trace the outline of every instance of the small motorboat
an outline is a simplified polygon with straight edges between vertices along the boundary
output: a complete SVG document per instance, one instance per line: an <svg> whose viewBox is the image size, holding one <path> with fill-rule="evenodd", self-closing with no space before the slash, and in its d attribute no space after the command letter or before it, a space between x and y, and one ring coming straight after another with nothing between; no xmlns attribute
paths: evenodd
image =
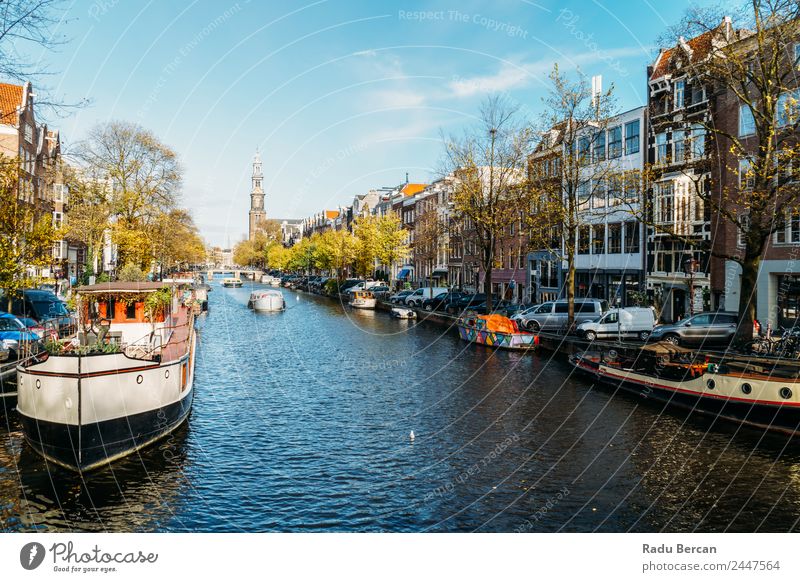
<svg viewBox="0 0 800 582"><path fill-rule="evenodd" d="M262 275L260 282L263 284L274 286L280 286L281 282L280 278L270 275Z"/></svg>
<svg viewBox="0 0 800 582"><path fill-rule="evenodd" d="M350 295L349 305L354 308L365 309L375 309L377 301L374 294L370 291L352 291Z"/></svg>
<svg viewBox="0 0 800 582"><path fill-rule="evenodd" d="M280 291L274 290L256 290L251 293L247 306L255 311L276 312L285 310L286 306L285 300L283 295Z"/></svg>
<svg viewBox="0 0 800 582"><path fill-rule="evenodd" d="M500 315L493 314L482 316L466 316L458 319L457 324L460 336L464 340L493 347L514 350L524 350L536 348L539 344L538 334L520 330L516 321Z"/></svg>
<svg viewBox="0 0 800 582"><path fill-rule="evenodd" d="M223 279L222 283L223 287L236 288L242 287L242 282L240 278L236 277L229 277Z"/></svg>
<svg viewBox="0 0 800 582"><path fill-rule="evenodd" d="M401 319L416 319L417 316L415 310L409 308L397 307L393 307L390 311L390 316L394 318Z"/></svg>

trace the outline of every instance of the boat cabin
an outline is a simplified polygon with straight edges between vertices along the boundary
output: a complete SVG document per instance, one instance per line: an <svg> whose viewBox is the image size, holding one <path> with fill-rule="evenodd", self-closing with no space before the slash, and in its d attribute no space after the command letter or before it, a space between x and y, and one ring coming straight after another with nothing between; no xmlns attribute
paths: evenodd
<svg viewBox="0 0 800 582"><path fill-rule="evenodd" d="M82 344L91 343L100 332L111 341L124 345L151 344L155 335L166 342L169 329L172 325L173 314L177 313L185 292L177 285L161 282L115 282L83 286L76 289L79 303L78 313L79 321L79 339ZM157 292L160 296L158 301L154 296Z"/></svg>

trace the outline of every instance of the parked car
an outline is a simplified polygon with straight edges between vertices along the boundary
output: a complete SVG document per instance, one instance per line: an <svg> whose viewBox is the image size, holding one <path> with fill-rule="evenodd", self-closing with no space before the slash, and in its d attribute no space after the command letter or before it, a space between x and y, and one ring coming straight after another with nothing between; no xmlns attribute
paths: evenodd
<svg viewBox="0 0 800 582"><path fill-rule="evenodd" d="M394 294L389 297L389 301L392 303L396 303L405 304L405 298L411 294L414 290L403 290Z"/></svg>
<svg viewBox="0 0 800 582"><path fill-rule="evenodd" d="M487 295L484 293L475 293L473 294L465 294L460 298L448 304L445 309L446 312L455 315L460 313L469 308L485 303L487 299ZM498 299L494 297L493 301L496 302Z"/></svg>
<svg viewBox="0 0 800 582"><path fill-rule="evenodd" d="M2 345L3 351L9 351L8 357L13 360L18 359L18 354L21 348L32 343L40 341L40 336L30 331L15 315L4 312L0 312L0 345Z"/></svg>
<svg viewBox="0 0 800 582"><path fill-rule="evenodd" d="M47 322L62 335L74 332L74 322L64 302L51 292L37 289L24 289L21 297L14 299L11 303L11 309L10 313L18 317L25 317L30 318L40 324ZM7 308L8 302L7 297L0 297L0 307Z"/></svg>
<svg viewBox="0 0 800 582"><path fill-rule="evenodd" d="M343 282L339 289L340 293L346 293L352 288L359 284L364 282L363 280L355 279L348 279Z"/></svg>
<svg viewBox="0 0 800 582"><path fill-rule="evenodd" d="M526 312L533 305L526 303L511 303L506 306L503 310L502 316L503 315L507 316L505 317L513 318L517 315Z"/></svg>
<svg viewBox="0 0 800 582"><path fill-rule="evenodd" d="M676 345L697 346L705 343L722 345L730 343L734 336L738 322L738 314L733 312L704 312L683 319L675 323L655 327L649 337L649 341L666 341Z"/></svg>
<svg viewBox="0 0 800 582"><path fill-rule="evenodd" d="M423 300L421 307L426 310L429 311L441 310L448 304L462 297L464 293L456 291L451 291L447 292L442 292L431 298Z"/></svg>
<svg viewBox="0 0 800 582"><path fill-rule="evenodd" d="M441 293L449 291L444 287L421 287L416 290L405 298L405 304L411 307L421 307L422 303L425 299L430 299Z"/></svg>
<svg viewBox="0 0 800 582"><path fill-rule="evenodd" d="M577 326L577 334L591 341L597 338L626 338L635 337L643 341L647 340L655 326L656 319L654 309L650 307L630 307L621 309L611 309L596 322L585 322Z"/></svg>
<svg viewBox="0 0 800 582"><path fill-rule="evenodd" d="M492 313L502 315L504 315L507 309L512 306L512 302L505 300L493 301L491 312L488 310L486 302L476 305L470 307L470 310L478 314L485 315Z"/></svg>
<svg viewBox="0 0 800 582"><path fill-rule="evenodd" d="M524 310L520 310L508 317L516 321L522 325L522 321L527 314L531 313L541 305L541 304L528 305Z"/></svg>
<svg viewBox="0 0 800 582"><path fill-rule="evenodd" d="M524 315L520 320L523 326L531 331L550 330L561 330L568 324L568 301L564 299L556 301L543 303L535 309ZM608 311L609 307L606 300L587 298L577 298L574 302L574 311L575 317L574 321L576 326L588 321L595 321Z"/></svg>

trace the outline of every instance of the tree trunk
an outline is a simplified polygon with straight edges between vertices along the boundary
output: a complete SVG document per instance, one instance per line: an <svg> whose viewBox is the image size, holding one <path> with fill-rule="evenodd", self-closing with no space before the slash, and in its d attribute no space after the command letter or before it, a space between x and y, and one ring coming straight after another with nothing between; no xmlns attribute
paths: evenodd
<svg viewBox="0 0 800 582"><path fill-rule="evenodd" d="M486 263L485 267L484 290L486 297L486 309L487 313L491 313L493 309L492 284L492 279L494 248L494 239L492 238L489 246L485 252Z"/></svg>
<svg viewBox="0 0 800 582"><path fill-rule="evenodd" d="M575 316L575 267L574 252L568 251L567 256L567 277L565 283L568 305L568 328L571 328L574 322Z"/></svg>
<svg viewBox="0 0 800 582"><path fill-rule="evenodd" d="M757 296L757 283L761 260L760 254L753 256L746 252L744 259L741 265L742 269L739 304L738 311L740 315L740 319L738 323L734 340L734 345L743 345L747 342L752 340L753 334L754 321L756 318Z"/></svg>

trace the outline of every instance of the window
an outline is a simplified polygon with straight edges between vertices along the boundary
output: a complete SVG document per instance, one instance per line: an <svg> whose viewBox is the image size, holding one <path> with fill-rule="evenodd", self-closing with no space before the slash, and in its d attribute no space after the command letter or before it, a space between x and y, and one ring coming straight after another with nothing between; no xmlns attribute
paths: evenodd
<svg viewBox="0 0 800 582"><path fill-rule="evenodd" d="M800 66L800 43L795 43L794 46L794 64L795 68L799 68L797 67Z"/></svg>
<svg viewBox="0 0 800 582"><path fill-rule="evenodd" d="M608 158L619 158L622 154L622 126L617 126L612 128L608 132Z"/></svg>
<svg viewBox="0 0 800 582"><path fill-rule="evenodd" d="M685 148L685 132L682 130L673 131L673 162L678 163L682 163L686 161Z"/></svg>
<svg viewBox="0 0 800 582"><path fill-rule="evenodd" d="M691 84L692 93L691 102L693 105L704 102L706 99L704 86L700 82L695 82Z"/></svg>
<svg viewBox="0 0 800 582"><path fill-rule="evenodd" d="M779 97L776 104L776 120L778 127L784 127L796 124L798 119L798 101L800 98L800 89L795 91L782 93Z"/></svg>
<svg viewBox="0 0 800 582"><path fill-rule="evenodd" d="M699 159L705 157L705 128L700 124L694 124L691 129L691 159Z"/></svg>
<svg viewBox="0 0 800 582"><path fill-rule="evenodd" d="M711 324L711 316L706 314L702 315L698 315L692 318L691 321L693 325L707 325Z"/></svg>
<svg viewBox="0 0 800 582"><path fill-rule="evenodd" d="M640 229L639 223L635 221L629 221L625 223L625 252L630 254L635 253L639 253L640 249L639 237Z"/></svg>
<svg viewBox="0 0 800 582"><path fill-rule="evenodd" d="M751 108L746 104L741 104L739 108L739 137L754 135L756 130L754 117Z"/></svg>
<svg viewBox="0 0 800 582"><path fill-rule="evenodd" d="M677 110L682 109L684 106L685 80L682 79L675 82L674 91L674 109Z"/></svg>
<svg viewBox="0 0 800 582"><path fill-rule="evenodd" d="M593 180L592 201L592 207L597 209L598 208L604 208L606 205L605 195L606 193L606 187L605 180L601 179Z"/></svg>
<svg viewBox="0 0 800 582"><path fill-rule="evenodd" d="M555 304L555 313L565 314L568 313L569 304L564 302L559 302Z"/></svg>
<svg viewBox="0 0 800 582"><path fill-rule="evenodd" d="M592 253L596 255L604 254L605 248L605 225L601 224L597 224L593 226L592 233L593 233L592 244Z"/></svg>
<svg viewBox="0 0 800 582"><path fill-rule="evenodd" d="M668 146L667 139L667 134L664 132L656 134L655 140L656 148L656 156L655 160L656 164L665 164L667 161L667 150Z"/></svg>
<svg viewBox="0 0 800 582"><path fill-rule="evenodd" d="M133 302L126 304L125 309L126 315L126 319L136 319L136 303Z"/></svg>
<svg viewBox="0 0 800 582"><path fill-rule="evenodd" d="M25 140L29 143L33 143L33 127L29 124L26 123L24 127L24 136Z"/></svg>
<svg viewBox="0 0 800 582"><path fill-rule="evenodd" d="M590 155L590 141L588 137L580 137L577 144L578 149L577 154L578 159L578 163L581 164L588 162Z"/></svg>
<svg viewBox="0 0 800 582"><path fill-rule="evenodd" d="M800 211L794 210L791 215L790 220L790 242L795 243L800 242Z"/></svg>
<svg viewBox="0 0 800 582"><path fill-rule="evenodd" d="M601 131L596 133L593 137L593 160L596 161L604 160L606 155L605 148L605 132Z"/></svg>
<svg viewBox="0 0 800 582"><path fill-rule="evenodd" d="M578 254L589 254L590 241L591 233L589 225L583 225L579 227L578 242Z"/></svg>
<svg viewBox="0 0 800 582"><path fill-rule="evenodd" d="M754 186L754 179L755 179L752 167L752 160L748 158L740 159L739 166L739 184L740 190L752 190Z"/></svg>
<svg viewBox="0 0 800 582"><path fill-rule="evenodd" d="M609 248L608 250L609 254L620 254L622 251L622 223L612 223L608 225L608 242Z"/></svg>
<svg viewBox="0 0 800 582"><path fill-rule="evenodd" d="M621 204L623 195L624 183L624 178L622 174L614 174L608 177L608 202L610 206L617 206Z"/></svg>
<svg viewBox="0 0 800 582"><path fill-rule="evenodd" d="M638 120L625 124L625 154L628 155L639 152L640 148L640 122Z"/></svg>
<svg viewBox="0 0 800 582"><path fill-rule="evenodd" d="M626 173L624 182L625 194L625 198L626 202L636 202L639 198L639 193L641 186L641 172L638 170L633 170Z"/></svg>
<svg viewBox="0 0 800 582"><path fill-rule="evenodd" d="M588 181L584 181L577 185L576 194L576 201L580 210L589 209L590 198L589 183Z"/></svg>
<svg viewBox="0 0 800 582"><path fill-rule="evenodd" d="M670 223L674 221L673 190L673 182L657 183L656 190L657 194L656 205L656 220L661 223Z"/></svg>

